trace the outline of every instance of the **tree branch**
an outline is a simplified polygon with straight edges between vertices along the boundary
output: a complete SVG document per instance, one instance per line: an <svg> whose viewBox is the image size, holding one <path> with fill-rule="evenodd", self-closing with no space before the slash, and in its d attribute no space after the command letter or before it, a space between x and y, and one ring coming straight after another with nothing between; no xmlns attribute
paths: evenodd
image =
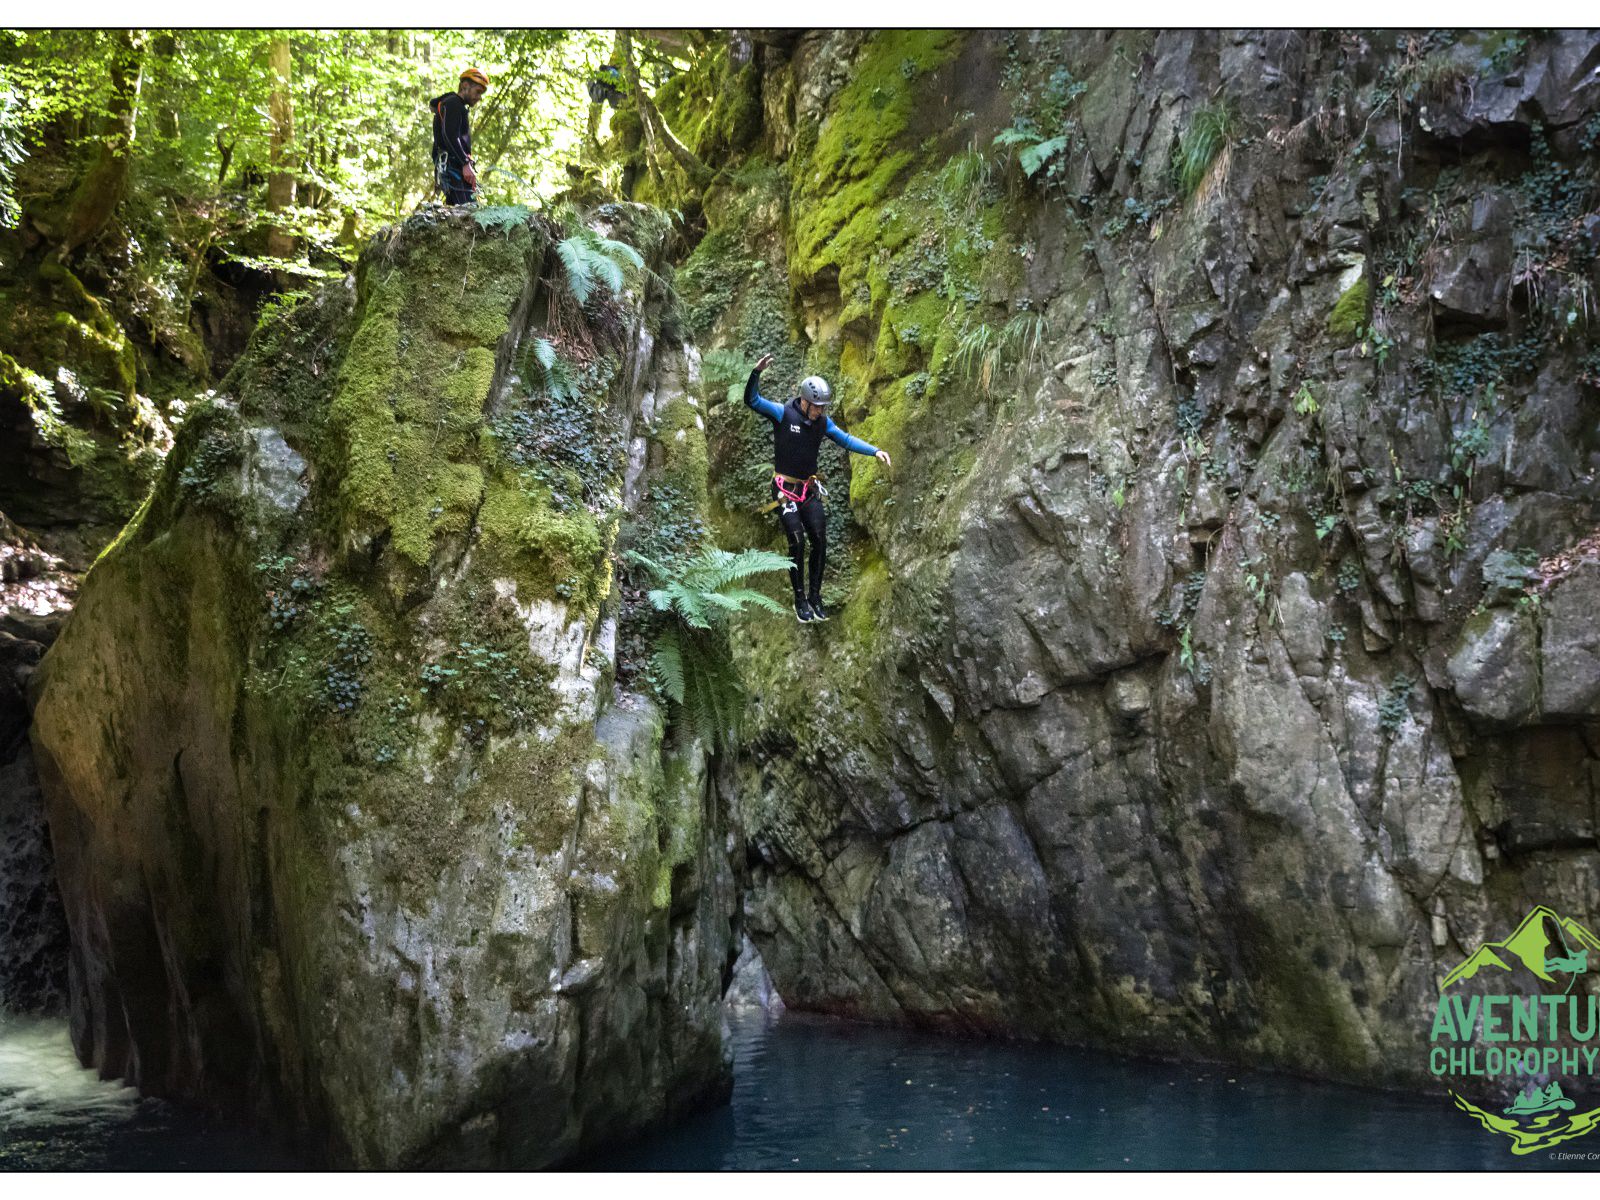
<svg viewBox="0 0 1600 1200"><path fill-rule="evenodd" d="M642 85L634 59L630 33L626 30L618 30L617 46L631 94L638 106L647 139L648 149L653 152L656 142L663 144L674 160L685 172L695 186L702 188L708 186L714 176L713 172L672 133Z"/></svg>

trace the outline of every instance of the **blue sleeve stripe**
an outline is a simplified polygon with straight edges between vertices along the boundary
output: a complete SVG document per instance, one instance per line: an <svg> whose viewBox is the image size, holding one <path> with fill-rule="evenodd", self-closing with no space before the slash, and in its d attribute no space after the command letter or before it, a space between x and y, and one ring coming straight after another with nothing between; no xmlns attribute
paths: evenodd
<svg viewBox="0 0 1600 1200"><path fill-rule="evenodd" d="M877 448L866 442L849 434L835 424L830 416L827 420L825 431L827 436L850 451L865 455L877 455Z"/></svg>

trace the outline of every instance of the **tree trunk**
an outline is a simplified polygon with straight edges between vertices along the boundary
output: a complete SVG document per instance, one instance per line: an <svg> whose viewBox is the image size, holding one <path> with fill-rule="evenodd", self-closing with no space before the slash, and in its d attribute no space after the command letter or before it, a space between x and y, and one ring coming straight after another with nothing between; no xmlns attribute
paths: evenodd
<svg viewBox="0 0 1600 1200"><path fill-rule="evenodd" d="M580 153L580 162L587 164L599 163L601 156L598 135L603 106L603 102L594 102L589 105L584 139Z"/></svg>
<svg viewBox="0 0 1600 1200"><path fill-rule="evenodd" d="M295 204L296 182L292 169L291 150L293 139L293 110L290 90L291 68L291 51L288 36L272 38L269 50L269 64L274 78L269 100L271 173L268 178L267 203L270 222L265 251L269 257L287 259L293 254L294 238L280 226L276 215Z"/></svg>
<svg viewBox="0 0 1600 1200"><path fill-rule="evenodd" d="M109 221L126 190L138 112L145 47L144 31L124 30L116 32L109 70L112 85L110 103L96 157L80 180L68 205L59 252L62 259L98 235Z"/></svg>
<svg viewBox="0 0 1600 1200"><path fill-rule="evenodd" d="M712 171L679 140L666 124L643 87L633 58L631 36L627 30L618 30L617 45L631 95L638 106L647 141L647 153L654 155L656 143L664 145L671 156L687 174L694 185L704 189L714 176Z"/></svg>

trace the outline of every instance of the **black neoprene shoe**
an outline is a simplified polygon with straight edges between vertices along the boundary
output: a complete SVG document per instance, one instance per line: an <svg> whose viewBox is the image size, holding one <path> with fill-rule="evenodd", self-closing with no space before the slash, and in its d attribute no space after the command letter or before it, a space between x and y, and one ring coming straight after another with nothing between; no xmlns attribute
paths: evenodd
<svg viewBox="0 0 1600 1200"><path fill-rule="evenodd" d="M812 612L814 621L824 621L828 619L829 615L824 609L820 595L812 595L808 600L808 605Z"/></svg>
<svg viewBox="0 0 1600 1200"><path fill-rule="evenodd" d="M809 623L817 619L807 601L803 596L796 594L794 603L797 619L802 623Z"/></svg>

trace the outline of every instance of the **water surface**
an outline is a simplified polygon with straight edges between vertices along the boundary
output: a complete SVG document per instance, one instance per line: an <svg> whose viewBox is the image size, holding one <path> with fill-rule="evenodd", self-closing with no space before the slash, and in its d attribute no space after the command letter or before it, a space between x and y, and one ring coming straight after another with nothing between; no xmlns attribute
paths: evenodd
<svg viewBox="0 0 1600 1200"><path fill-rule="evenodd" d="M1455 1109L1447 1097L1401 1095L1321 1084L1282 1075L1135 1060L1079 1049L1014 1042L968 1041L787 1013L774 1019L757 1012L731 1017L736 1080L731 1104L584 1165L631 1170L978 1169L1472 1170L1583 1167L1542 1153L1520 1158ZM1576 1141L1559 1150L1590 1149Z"/></svg>
<svg viewBox="0 0 1600 1200"><path fill-rule="evenodd" d="M1443 1097L1395 1095L1315 1083L1275 1074L1155 1063L1057 1046L953 1039L789 1013L775 1019L755 1011L729 1017L736 1072L732 1103L582 1164L587 1168L635 1170L997 1169L1509 1169L1584 1166L1540 1153L1519 1159ZM256 1170L307 1167L263 1135L136 1094L78 1066L62 1020L0 1015L0 1170ZM1582 1152L1592 1148L1582 1139L1558 1150Z"/></svg>

